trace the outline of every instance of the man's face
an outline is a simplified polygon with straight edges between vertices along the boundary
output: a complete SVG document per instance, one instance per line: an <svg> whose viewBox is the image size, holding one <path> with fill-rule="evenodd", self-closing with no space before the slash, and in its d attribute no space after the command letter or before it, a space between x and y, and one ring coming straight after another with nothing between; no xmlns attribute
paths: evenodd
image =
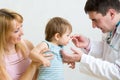
<svg viewBox="0 0 120 80"><path fill-rule="evenodd" d="M106 15L104 16L101 14L94 11L90 12L88 12L89 18L91 19L93 28L97 28L102 29L100 30L104 33L112 31L115 27L114 27L113 23L113 19L110 12L108 11Z"/></svg>

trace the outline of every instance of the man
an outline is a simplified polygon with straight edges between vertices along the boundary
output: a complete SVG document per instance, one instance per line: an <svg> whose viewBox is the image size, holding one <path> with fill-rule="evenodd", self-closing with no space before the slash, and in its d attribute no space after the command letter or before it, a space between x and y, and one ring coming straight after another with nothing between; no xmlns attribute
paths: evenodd
<svg viewBox="0 0 120 80"><path fill-rule="evenodd" d="M88 14L90 19L92 20L92 24L93 28L99 28L104 33L108 35L104 36L101 42L98 42L92 41L80 35L75 35L72 40L76 47L85 49L82 51L84 52L80 51L76 50L77 49L73 49L71 50L75 53L71 55L67 54L68 53L64 51L60 51L63 53L61 53L64 61L69 63L70 62L80 62L80 72L82 72L99 78L103 80L120 80L120 0L87 0L86 5L85 3L85 8L84 8L86 13Z"/></svg>

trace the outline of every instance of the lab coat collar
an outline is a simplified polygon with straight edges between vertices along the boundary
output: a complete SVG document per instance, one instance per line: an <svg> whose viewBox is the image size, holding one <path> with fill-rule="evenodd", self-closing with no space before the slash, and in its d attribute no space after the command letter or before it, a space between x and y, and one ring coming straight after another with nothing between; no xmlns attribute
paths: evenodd
<svg viewBox="0 0 120 80"><path fill-rule="evenodd" d="M120 23L117 28L116 33L120 34Z"/></svg>

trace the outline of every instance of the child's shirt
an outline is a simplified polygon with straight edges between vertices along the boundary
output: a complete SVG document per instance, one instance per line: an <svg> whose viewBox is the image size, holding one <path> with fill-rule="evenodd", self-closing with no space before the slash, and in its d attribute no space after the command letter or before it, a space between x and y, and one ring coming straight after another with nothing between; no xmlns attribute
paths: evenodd
<svg viewBox="0 0 120 80"><path fill-rule="evenodd" d="M51 64L50 67L42 67L44 66L40 67L38 76L37 80L64 80L64 78L63 65L62 58L60 52L60 51L62 48L62 46L58 46L51 43L47 41L45 41L47 44L50 50L50 52L46 52L45 54L49 53L53 53L54 55L54 59L51 60Z"/></svg>

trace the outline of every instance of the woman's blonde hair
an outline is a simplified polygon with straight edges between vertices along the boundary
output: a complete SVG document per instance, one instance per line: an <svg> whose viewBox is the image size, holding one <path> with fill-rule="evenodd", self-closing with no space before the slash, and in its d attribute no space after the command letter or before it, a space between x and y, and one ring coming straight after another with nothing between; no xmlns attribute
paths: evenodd
<svg viewBox="0 0 120 80"><path fill-rule="evenodd" d="M4 57L3 56L5 55L5 51L7 51L6 45L7 47L8 38L10 33L13 29L13 20L15 20L20 23L24 22L23 21L23 17L19 14L18 13L8 9L0 9L0 63L3 63L4 65L4 58L3 60ZM23 42L18 42L20 43L15 44L15 47L16 51L21 51L21 52L23 56L23 57L27 57L26 50L27 52L25 45L24 46Z"/></svg>

